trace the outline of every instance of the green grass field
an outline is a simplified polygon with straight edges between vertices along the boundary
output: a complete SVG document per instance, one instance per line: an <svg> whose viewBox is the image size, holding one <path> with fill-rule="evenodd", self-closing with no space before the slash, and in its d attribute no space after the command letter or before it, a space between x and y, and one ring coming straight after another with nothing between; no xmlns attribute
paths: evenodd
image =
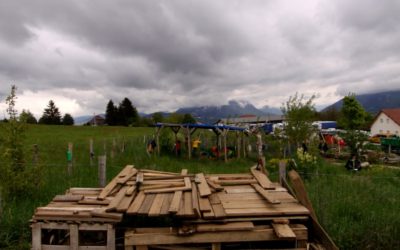
<svg viewBox="0 0 400 250"><path fill-rule="evenodd" d="M33 153L33 145L37 143L39 150L37 163L43 166L43 186L32 196L23 197L4 203L0 225L0 249L30 249L30 234L29 221L36 207L45 205L57 194L64 193L68 187L94 187L98 185L97 174L97 157L90 165L89 142L93 138L95 156L107 154L107 180L112 179L126 164L133 164L139 168L146 168L178 172L183 168L187 168L189 172L222 173L228 173L247 172L250 166L254 165L255 157L231 160L227 164L222 160L198 159L187 160L184 154L179 158L172 154L172 144L163 150L170 152L163 152L161 157L147 155L145 149L147 141L155 133L153 128L105 127L79 127L45 126L34 125L28 127L26 141L26 155L28 168L34 164ZM400 170L377 167L358 173L347 172L342 165L336 165L323 161L316 170L308 175L306 179L306 185L310 196L321 223L341 249L400 249L400 194ZM73 171L71 176L67 175L67 160L66 153L69 141L73 143ZM277 169L269 168L271 180L277 178ZM207 144L211 145L211 138ZM125 149L122 153L122 144ZM208 135L202 134L203 138Z"/></svg>

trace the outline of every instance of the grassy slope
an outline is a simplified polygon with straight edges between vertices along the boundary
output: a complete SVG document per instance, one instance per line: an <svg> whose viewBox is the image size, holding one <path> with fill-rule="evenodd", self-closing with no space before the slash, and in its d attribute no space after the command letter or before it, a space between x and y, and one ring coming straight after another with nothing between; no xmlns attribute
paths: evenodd
<svg viewBox="0 0 400 250"><path fill-rule="evenodd" d="M96 127L29 126L26 143L28 160L31 165L31 153L33 144L39 144L39 161L44 167L44 185L34 197L25 197L6 204L0 226L0 248L14 245L16 249L29 248L30 236L29 220L37 206L46 205L54 195L63 193L68 187L75 186L89 187L97 186L97 162L90 166L89 153L89 139L93 137L95 155L104 154L105 148L107 152L107 179L109 180L119 172L124 165L133 164L141 168L147 168L171 171L178 171L183 168L187 168L191 172L219 173L240 172L247 172L254 161L250 159L244 159L232 161L226 164L222 161L208 160L187 160L164 154L160 157L149 157L145 152L145 142L155 131L151 128ZM377 168L355 174L347 172L342 166L336 166L329 164L322 164L318 170L318 175L314 175L305 182L321 222L340 247L344 249L393 249L399 246L400 232L399 227L400 223L398 214L400 203L398 192L400 185L400 171ZM72 176L66 175L66 151L68 142L74 142L74 170ZM114 139L116 143L115 156L111 157L111 151ZM120 148L124 141L126 146L125 152L121 153ZM271 169L271 178L276 178L276 170Z"/></svg>

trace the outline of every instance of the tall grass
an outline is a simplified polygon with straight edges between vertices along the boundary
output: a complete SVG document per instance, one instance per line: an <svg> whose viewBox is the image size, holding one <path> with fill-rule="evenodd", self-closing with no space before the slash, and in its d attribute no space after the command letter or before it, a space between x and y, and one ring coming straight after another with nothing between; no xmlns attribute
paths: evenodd
<svg viewBox="0 0 400 250"><path fill-rule="evenodd" d="M188 169L192 173L200 172L211 173L229 173L248 172L249 167L255 163L255 155L245 159L231 159L227 164L222 160L203 159L195 158L189 161L183 151L181 157L175 156L172 152L172 141L169 140L160 157L153 155L148 155L145 150L147 141L155 133L154 128L102 127L74 127L34 125L28 127L26 143L28 166L33 164L33 145L37 144L39 148L39 163L44 166L43 180L44 184L33 196L16 198L4 204L4 208L0 223L0 249L30 249L30 234L29 221L33 214L36 207L46 205L57 194L63 194L68 187L94 187L98 186L97 171L97 156L107 154L107 181L111 180L126 164L133 164L139 168L145 168L177 172L184 168ZM399 206L400 170L390 170L379 167L373 167L368 170L357 173L349 172L341 165L330 164L323 161L314 172L307 172L306 184L309 194L321 223L341 249L400 249L400 226ZM66 154L68 142L73 142L73 168L72 175L67 175L67 161ZM93 139L95 156L94 164L90 166L89 139ZM213 141L212 135L203 131L198 134L211 146ZM277 179L277 169L270 167L271 179ZM110 157L114 139L116 143L114 157ZM227 140L232 146L234 142L234 135ZM122 143L125 143L125 152L121 152Z"/></svg>
<svg viewBox="0 0 400 250"><path fill-rule="evenodd" d="M399 193L400 187L400 170L392 170L377 166L358 172L349 172L343 168L344 162L341 166L325 165L320 168L318 174L314 173L306 182L307 189L320 222L341 249L400 249L400 197Z"/></svg>

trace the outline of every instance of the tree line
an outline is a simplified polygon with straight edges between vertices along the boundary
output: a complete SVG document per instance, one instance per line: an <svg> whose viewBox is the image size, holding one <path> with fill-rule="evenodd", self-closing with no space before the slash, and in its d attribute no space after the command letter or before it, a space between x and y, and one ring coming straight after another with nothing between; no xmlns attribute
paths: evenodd
<svg viewBox="0 0 400 250"><path fill-rule="evenodd" d="M153 113L152 115L141 117L136 108L129 99L126 97L117 105L110 99L106 106L105 117L105 124L111 126L150 126L157 122L180 123L196 123L196 121L191 114L185 114L173 113L165 116L160 112ZM23 109L18 117L19 121L30 124L62 125L74 125L75 121L71 114L67 113L62 116L60 111L53 100L50 100L43 112L42 116L37 120L30 110ZM7 122L6 117L3 121Z"/></svg>
<svg viewBox="0 0 400 250"><path fill-rule="evenodd" d="M44 110L42 116L37 120L30 110L27 110L23 109L21 113L17 118L19 121L30 124L38 124L59 125L74 125L74 120L71 114L67 113L66 113L62 116L60 112L58 106L57 108L53 100L50 100L47 106ZM8 122L8 119L4 118L3 122Z"/></svg>
<svg viewBox="0 0 400 250"><path fill-rule="evenodd" d="M117 107L111 99L106 106L105 123L110 126L150 126L156 123L162 122L173 123L196 123L196 119L190 114L186 113L187 114L174 113L164 116L162 112L157 112L150 115L141 117L138 113L136 108L129 99L125 97L122 101Z"/></svg>

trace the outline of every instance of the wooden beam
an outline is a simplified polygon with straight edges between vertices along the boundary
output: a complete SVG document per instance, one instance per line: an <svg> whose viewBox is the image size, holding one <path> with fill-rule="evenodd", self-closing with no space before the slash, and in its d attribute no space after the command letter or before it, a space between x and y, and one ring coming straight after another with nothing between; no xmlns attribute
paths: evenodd
<svg viewBox="0 0 400 250"><path fill-rule="evenodd" d="M273 204L277 204L281 203L280 201L272 198L269 194L267 190L263 189L260 185L256 184L252 184L253 188L265 199L270 203Z"/></svg>
<svg viewBox="0 0 400 250"><path fill-rule="evenodd" d="M104 200L113 190L117 185L121 185L117 183L119 179L124 177L128 174L129 174L132 168L132 166L131 165L127 165L116 177L112 179L112 181L107 184L105 188L103 188L97 198L101 200Z"/></svg>
<svg viewBox="0 0 400 250"><path fill-rule="evenodd" d="M41 231L42 233L41 224L42 223L35 223L31 225L32 231L32 250L39 250L43 249L41 247L42 243L41 240L42 236Z"/></svg>
<svg viewBox="0 0 400 250"><path fill-rule="evenodd" d="M70 249L73 250L78 250L79 248L79 234L78 225L76 224L71 224L69 225L70 231Z"/></svg>
<svg viewBox="0 0 400 250"><path fill-rule="evenodd" d="M288 224L284 224L272 223L272 225L276 234L279 238L290 239L295 239L296 237L295 233L293 231Z"/></svg>
<svg viewBox="0 0 400 250"><path fill-rule="evenodd" d="M201 216L199 203L199 199L198 194L197 185L194 184L192 187L192 200L193 206L192 204L194 214L198 217L200 217Z"/></svg>
<svg viewBox="0 0 400 250"><path fill-rule="evenodd" d="M172 213L177 213L179 210L182 198L183 191L176 191L172 199L171 204L169 208L169 212Z"/></svg>
<svg viewBox="0 0 400 250"><path fill-rule="evenodd" d="M253 175L257 180L262 188L267 189L275 189L275 188L272 184L272 183L266 175L260 171L257 170L256 167L252 167L251 170L251 172Z"/></svg>
<svg viewBox="0 0 400 250"><path fill-rule="evenodd" d="M223 224L216 224L212 223L202 224L198 224L196 227L196 232L217 232L236 231L241 231L252 230L254 229L254 225L252 222L248 221L246 222L234 222Z"/></svg>
<svg viewBox="0 0 400 250"><path fill-rule="evenodd" d="M200 174L196 174L196 181L197 179L199 183L196 185L198 185L198 189L199 191L200 197L205 197L211 195L212 192L211 191L208 185L204 175L203 173L198 173Z"/></svg>
<svg viewBox="0 0 400 250"><path fill-rule="evenodd" d="M125 196L126 191L128 187L127 186L123 186L111 201L110 203L106 209L106 211L112 211L116 210L117 207L121 201Z"/></svg>
<svg viewBox="0 0 400 250"><path fill-rule="evenodd" d="M133 202L132 203L128 209L126 213L129 214L134 215L132 214L137 214L144 200L146 195L145 195L143 191L140 191Z"/></svg>
<svg viewBox="0 0 400 250"><path fill-rule="evenodd" d="M214 233L214 232L180 236L175 233L160 233L142 234L138 234L133 231L128 230L125 234L125 246L129 246L163 244L185 244L208 243L238 242L267 241L276 241L281 240L275 233L272 228L266 228L264 229L259 229L247 231L235 231ZM307 228L301 225L300 227L292 228L298 240L307 240Z"/></svg>
<svg viewBox="0 0 400 250"><path fill-rule="evenodd" d="M295 194L300 203L309 209L312 222L312 227L314 238L318 241L322 243L327 250L337 250L339 249L327 233L319 223L315 213L313 209L312 204L307 194L304 184L301 179L299 175L295 170L291 170L288 175L292 185Z"/></svg>
<svg viewBox="0 0 400 250"><path fill-rule="evenodd" d="M151 207L150 206L149 214L148 212L149 217L153 217L158 216L160 215L161 209L165 196L165 194L158 193L160 194L156 194L155 198Z"/></svg>
<svg viewBox="0 0 400 250"><path fill-rule="evenodd" d="M310 211L310 215L317 220L317 218L311 202L307 194L307 192L303 182L302 182L301 178L298 173L294 170L291 170L288 174L296 197L302 205L303 205Z"/></svg>
<svg viewBox="0 0 400 250"><path fill-rule="evenodd" d="M113 225L107 225L107 250L115 250L115 230Z"/></svg>

